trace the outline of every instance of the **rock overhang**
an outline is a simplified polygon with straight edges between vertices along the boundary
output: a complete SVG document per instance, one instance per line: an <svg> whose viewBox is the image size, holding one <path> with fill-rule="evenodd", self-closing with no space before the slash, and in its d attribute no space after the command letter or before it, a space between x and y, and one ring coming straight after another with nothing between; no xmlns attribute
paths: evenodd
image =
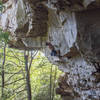
<svg viewBox="0 0 100 100"><path fill-rule="evenodd" d="M0 25L0 27L11 32L10 35L11 37L9 43L10 47L23 50L31 50L45 48L45 54L52 63L58 65L60 69L68 74L68 79L65 79L65 80L67 84L65 87L68 85L68 90L71 85L72 89L71 87L72 98L74 97L78 99L75 100L99 100L100 95L99 87L97 86L100 86L99 82L94 82L98 79L93 76L93 72L94 74L99 67L99 71L100 69L100 48L100 38L100 30L99 26L100 20L100 13L99 15L100 9L99 10L100 5L100 1L98 0L48 0L48 2L45 1L47 0L40 1L42 0L4 0L5 6L6 8L2 13ZM48 41L53 45L56 50L60 50L60 51L62 58L51 56L51 49L46 46L45 45L46 41ZM95 63L98 68L96 69L93 65L89 65L85 59L84 61L84 58L88 59L90 63L91 62ZM78 95L78 97L75 95L75 91ZM63 88L66 93L67 90ZM68 56L72 56L69 59ZM63 83L62 80L61 83Z"/></svg>

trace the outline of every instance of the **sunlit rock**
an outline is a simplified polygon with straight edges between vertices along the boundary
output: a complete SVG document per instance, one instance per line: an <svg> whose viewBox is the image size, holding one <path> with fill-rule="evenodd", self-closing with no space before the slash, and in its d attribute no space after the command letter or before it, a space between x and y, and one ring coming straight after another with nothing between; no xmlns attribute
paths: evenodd
<svg viewBox="0 0 100 100"><path fill-rule="evenodd" d="M45 42L47 37L48 30L48 26L47 22L48 18L48 11L46 6L40 2L39 1L37 2L30 2L30 0L25 0L27 1L21 0L9 0L5 2L4 1L4 6L1 17L1 21L0 25L3 30L6 30L11 32L11 37L10 39L12 42L10 42L10 45L16 45L12 43L14 42L13 41L15 42L13 43L18 42L19 42L20 39L22 42L22 46L23 44L26 48L30 48L33 49L34 47L39 48L44 47L44 43L42 42ZM37 41L37 42L33 44L35 45L29 45L29 41L31 43L35 41ZM24 48L23 48L19 46L18 45L18 49L26 49Z"/></svg>
<svg viewBox="0 0 100 100"><path fill-rule="evenodd" d="M0 17L0 26L4 31L8 31L10 32L10 36L9 47L24 50L31 50L44 48L46 57L48 57L49 61L54 64L58 65L59 69L66 73L65 76L60 77L59 87L58 87L56 92L62 96L63 100L99 100L100 98L100 44L100 27L99 29L100 23L100 0L41 0L3 0L4 6L3 10ZM46 43L47 41L50 45L51 43L52 48L51 48L47 45L46 47ZM52 55L52 51L54 51L55 55L55 56Z"/></svg>

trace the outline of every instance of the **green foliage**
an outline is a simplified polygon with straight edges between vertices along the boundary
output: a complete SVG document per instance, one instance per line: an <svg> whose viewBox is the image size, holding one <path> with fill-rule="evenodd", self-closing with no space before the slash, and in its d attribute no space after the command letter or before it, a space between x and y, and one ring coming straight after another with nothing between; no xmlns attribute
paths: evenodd
<svg viewBox="0 0 100 100"><path fill-rule="evenodd" d="M55 90L54 92L53 89L54 87L54 91L57 86L57 80L59 76L62 72L59 71L56 66L51 64L44 55L40 52L34 57L30 71L30 76L32 95L32 100L51 100L50 97L50 92L54 93L54 99L52 100L61 100L61 98L55 94ZM23 97L27 97L27 93L26 90L21 92L20 91L26 88L26 83L25 79L20 80L18 79L22 78L25 78L25 74L26 74L25 70L24 53L25 52L9 48L6 48L6 55L5 72L5 84L4 95L3 100L27 100L29 99ZM3 48L1 48L0 51L1 58L0 61L0 66L2 65L3 59ZM29 60L30 62L31 57L32 56L28 56ZM56 80L55 77L55 72L57 72L56 75ZM19 80L19 81L12 83L13 82L17 80ZM0 85L2 80L0 78ZM1 97L0 100L2 100ZM52 67L52 72L51 70ZM1 73L1 68L0 71ZM6 85L9 84L11 85ZM51 88L50 86L51 83ZM1 91L1 86L0 89ZM8 38L7 36L6 38ZM52 73L52 77L51 75ZM13 84L10 84L11 83Z"/></svg>
<svg viewBox="0 0 100 100"><path fill-rule="evenodd" d="M2 11L4 7L4 6L1 0L0 1L0 9L1 13Z"/></svg>
<svg viewBox="0 0 100 100"><path fill-rule="evenodd" d="M9 32L3 32L1 28L0 30L0 41L4 41L6 44L9 40Z"/></svg>
<svg viewBox="0 0 100 100"><path fill-rule="evenodd" d="M31 100L51 100L50 95L50 90L53 95L54 93L54 99L52 100L61 100L59 96L57 96L55 92L54 90L53 92L53 87L55 91L56 86L57 88L57 80L59 76L62 72L58 70L57 66L51 64L47 59L42 53L39 53L35 59L33 61L33 66L35 66L31 68L31 75L30 73L31 77L31 81L32 89L33 99ZM56 75L56 80L55 77L55 71L57 72ZM52 73L51 80L50 82L50 76ZM51 73L51 69L52 67L52 71ZM51 83L51 88L50 86ZM54 86L55 84L55 88Z"/></svg>
<svg viewBox="0 0 100 100"><path fill-rule="evenodd" d="M0 28L0 41L4 41L6 44L8 41L9 33L7 32L3 32L2 28L1 30ZM1 15L4 7L4 6L1 0L0 1L0 11Z"/></svg>

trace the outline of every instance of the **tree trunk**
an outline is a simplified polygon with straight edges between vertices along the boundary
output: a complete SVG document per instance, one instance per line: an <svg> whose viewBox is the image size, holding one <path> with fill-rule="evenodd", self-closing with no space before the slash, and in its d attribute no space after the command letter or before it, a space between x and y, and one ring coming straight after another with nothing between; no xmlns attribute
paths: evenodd
<svg viewBox="0 0 100 100"><path fill-rule="evenodd" d="M55 88L56 84L55 84L57 73L57 68L55 66L55 72L54 76L53 87L52 96L52 100L54 100L55 92Z"/></svg>
<svg viewBox="0 0 100 100"><path fill-rule="evenodd" d="M4 91L5 79L5 74L4 69L6 56L6 44L4 45L3 54L3 58L4 56L2 65L1 76L2 82L1 85L2 83L1 92L1 98L5 97L4 96Z"/></svg>
<svg viewBox="0 0 100 100"><path fill-rule="evenodd" d="M26 77L26 86L27 90L28 100L32 100L31 89L30 79L30 75L28 65L28 55L25 53L27 52L24 53L25 65Z"/></svg>
<svg viewBox="0 0 100 100"><path fill-rule="evenodd" d="M51 65L50 74L50 100L52 100L52 67Z"/></svg>

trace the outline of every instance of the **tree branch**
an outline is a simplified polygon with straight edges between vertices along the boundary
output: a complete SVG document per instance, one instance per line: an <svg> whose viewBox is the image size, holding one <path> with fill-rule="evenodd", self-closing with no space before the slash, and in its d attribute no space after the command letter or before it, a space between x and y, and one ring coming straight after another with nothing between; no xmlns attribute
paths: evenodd
<svg viewBox="0 0 100 100"><path fill-rule="evenodd" d="M31 68L32 62L34 58L38 52L38 51L34 52L34 54L32 54L32 51L31 51L31 60L29 65L29 73ZM33 56L32 56L33 55Z"/></svg>
<svg viewBox="0 0 100 100"><path fill-rule="evenodd" d="M15 75L21 73L22 69L20 70L16 73L15 73L9 77L7 81L4 82L6 83Z"/></svg>
<svg viewBox="0 0 100 100"><path fill-rule="evenodd" d="M19 81L24 79L26 78L22 78L20 79L10 83L4 85L6 86L10 85Z"/></svg>

